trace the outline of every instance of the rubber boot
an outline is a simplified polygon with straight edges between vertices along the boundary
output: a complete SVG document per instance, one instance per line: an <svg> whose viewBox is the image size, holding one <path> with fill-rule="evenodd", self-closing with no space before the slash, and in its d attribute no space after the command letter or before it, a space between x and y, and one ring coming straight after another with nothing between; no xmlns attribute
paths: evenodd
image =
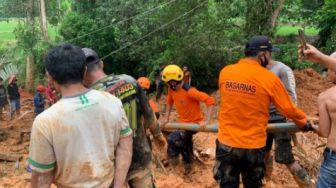
<svg viewBox="0 0 336 188"><path fill-rule="evenodd" d="M311 183L310 177L306 170L303 168L301 168L301 169L293 173L292 174L296 182L299 186L301 188L312 188L314 187L312 181Z"/></svg>

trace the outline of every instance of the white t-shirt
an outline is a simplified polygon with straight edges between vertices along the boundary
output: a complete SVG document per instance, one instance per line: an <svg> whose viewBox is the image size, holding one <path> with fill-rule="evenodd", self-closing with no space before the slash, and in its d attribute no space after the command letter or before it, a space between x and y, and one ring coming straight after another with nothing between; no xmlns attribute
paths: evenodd
<svg viewBox="0 0 336 188"><path fill-rule="evenodd" d="M123 109L121 101L114 96L105 92L93 90L89 90L79 95L63 98L44 112L37 116L33 124L30 143L29 162L32 166L32 169L38 172L48 172L55 168L55 178L54 183L59 187L108 187L114 178L115 165L115 151L120 138L128 136L132 134L127 118Z"/></svg>

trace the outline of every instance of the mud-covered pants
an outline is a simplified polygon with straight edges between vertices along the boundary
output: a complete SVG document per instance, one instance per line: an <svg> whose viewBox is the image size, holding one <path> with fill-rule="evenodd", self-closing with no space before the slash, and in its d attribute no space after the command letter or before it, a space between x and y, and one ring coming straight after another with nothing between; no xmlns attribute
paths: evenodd
<svg viewBox="0 0 336 188"><path fill-rule="evenodd" d="M216 139L216 159L213 171L214 175L214 179L218 182L221 188L239 188L240 175L241 173L243 182L245 188L258 188L262 187L262 180L264 176L265 164L264 160L265 156L265 148L255 149L247 149L235 148L224 145L220 143Z"/></svg>
<svg viewBox="0 0 336 188"><path fill-rule="evenodd" d="M174 131L168 135L168 148L167 150L168 158L174 158L179 156L179 154L181 154L185 163L190 163L192 162L193 150L193 136L194 132L188 131Z"/></svg>

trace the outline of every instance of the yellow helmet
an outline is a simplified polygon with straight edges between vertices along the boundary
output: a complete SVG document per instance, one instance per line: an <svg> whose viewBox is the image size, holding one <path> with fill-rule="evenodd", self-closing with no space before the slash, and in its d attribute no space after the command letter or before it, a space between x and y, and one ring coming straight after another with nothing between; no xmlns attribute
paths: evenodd
<svg viewBox="0 0 336 188"><path fill-rule="evenodd" d="M173 65L169 65L164 68L162 74L162 79L164 82L168 82L172 80L179 81L181 81L183 78L183 72L181 68L179 66L172 64Z"/></svg>
<svg viewBox="0 0 336 188"><path fill-rule="evenodd" d="M146 77L139 77L137 81L139 84L143 89L148 90L150 87L150 80Z"/></svg>

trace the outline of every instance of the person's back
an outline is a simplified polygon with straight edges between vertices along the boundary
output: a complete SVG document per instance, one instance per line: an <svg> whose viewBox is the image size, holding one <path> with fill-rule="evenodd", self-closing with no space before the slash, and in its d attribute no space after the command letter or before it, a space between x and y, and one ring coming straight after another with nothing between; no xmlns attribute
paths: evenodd
<svg viewBox="0 0 336 188"><path fill-rule="evenodd" d="M151 163L152 155L151 151L146 135L146 131L141 119L144 117L150 117L153 118L153 113L150 109L147 99L144 92L140 92L140 88L134 78L128 75L123 74L121 75L110 75L104 78L90 86L90 88L99 90L103 90L108 92L114 95L119 98L122 102L126 113L129 119L130 126L134 131L133 144L133 154L131 166L130 171L138 169L147 165ZM155 121L154 119L150 119L146 118L147 121Z"/></svg>
<svg viewBox="0 0 336 188"><path fill-rule="evenodd" d="M33 159L29 158L30 162L34 163L37 158L49 166L44 166L44 170L48 170L53 168L57 165L55 176L55 185L62 187L108 187L113 179L114 175L114 170L115 150L121 129L120 125L128 122L122 119L122 106L119 100L108 93L92 90L86 92L76 96L62 98L56 103L38 116L34 122L33 136L40 134L46 135L45 139L53 145L53 151L38 140L31 141L34 146L31 150L40 149L40 153L34 152ZM126 131L126 135L131 133Z"/></svg>
<svg viewBox="0 0 336 188"><path fill-rule="evenodd" d="M48 52L44 60L48 80L52 82L56 90L61 93L62 97L57 103L37 116L34 121L32 128L29 153L29 160L32 170L32 176L31 181L32 187L50 187L53 182L59 187L110 187L113 180L113 186L120 187L124 182L126 175L120 169L127 170L130 164L132 144L132 131L129 126L127 119L120 100L106 92L92 90L88 90L83 84L85 65L86 58L81 48L68 44L64 44L54 48Z"/></svg>

